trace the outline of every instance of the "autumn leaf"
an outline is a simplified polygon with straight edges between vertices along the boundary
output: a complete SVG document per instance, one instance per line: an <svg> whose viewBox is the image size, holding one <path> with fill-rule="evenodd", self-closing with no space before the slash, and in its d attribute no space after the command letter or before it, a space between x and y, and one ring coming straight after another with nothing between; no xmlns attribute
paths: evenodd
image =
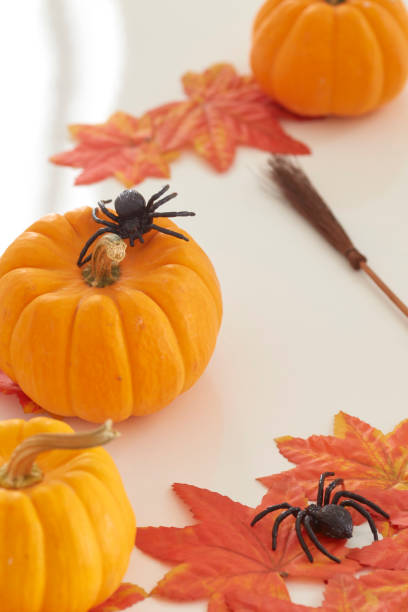
<svg viewBox="0 0 408 612"><path fill-rule="evenodd" d="M351 549L349 557L359 562L361 565L379 569L398 570L408 570L408 529L404 529L391 537L387 537L381 540L364 547Z"/></svg>
<svg viewBox="0 0 408 612"><path fill-rule="evenodd" d="M252 77L238 75L230 64L216 64L202 73L189 72L182 77L183 86L189 100L172 106L158 127L157 136L164 150L180 149L190 145L218 171L223 173L230 167L234 159L237 145L245 145L276 153L306 154L310 152L308 148L285 133L278 120L294 116L277 105L262 92Z"/></svg>
<svg viewBox="0 0 408 612"><path fill-rule="evenodd" d="M394 571L380 570L362 576L358 579L350 575L341 575L330 579L327 586L321 612L393 612L408 609L408 571Z"/></svg>
<svg viewBox="0 0 408 612"><path fill-rule="evenodd" d="M4 372L0 370L0 393L7 395L16 395L25 413L35 413L41 411L41 407L31 400L21 389L18 384L12 381Z"/></svg>
<svg viewBox="0 0 408 612"><path fill-rule="evenodd" d="M309 562L300 546L295 533L293 520L288 519L281 525L278 550L271 551L271 530L272 520L270 516L251 528L250 522L258 510L241 504L217 493L189 485L175 484L174 489L177 494L190 508L198 523L184 528L156 527L139 528L136 541L138 548L157 559L176 564L155 587L152 594L178 601L198 600L206 598L211 600L209 610L224 610L220 606L225 603L222 596L242 588L256 595L289 601L289 596L282 576L312 577L325 579L340 572L354 572L359 566L353 561L345 559L347 551L343 541L322 539L330 552L343 559L342 565L338 565L321 554L310 543L310 548L315 560L313 564ZM286 500L282 500L282 490L269 491L263 503L288 501L297 505L306 505L305 495L297 484L292 481L287 483L285 494Z"/></svg>
<svg viewBox="0 0 408 612"><path fill-rule="evenodd" d="M115 593L106 601L98 606L93 608L90 612L114 612L124 610L145 599L149 595L140 587L130 583L122 583Z"/></svg>
<svg viewBox="0 0 408 612"><path fill-rule="evenodd" d="M82 124L70 126L70 133L79 143L73 150L52 156L51 161L56 164L83 168L82 173L74 180L77 185L93 183L109 177L115 177L128 187L137 184L147 177L166 178L170 176L169 163L178 156L178 152L162 152L154 139L154 120L147 114L140 118L136 118L123 112L117 112L110 117L106 123L93 125Z"/></svg>
<svg viewBox="0 0 408 612"><path fill-rule="evenodd" d="M377 502L381 507L387 497L389 503L392 498L398 499L401 490L408 490L408 420L402 421L391 433L385 434L357 418L341 412L335 416L334 436L312 436L306 439L296 438L289 436L278 438L276 442L280 452L290 461L296 464L296 468L282 473L258 479L268 487L276 487L278 482L284 483L290 473L305 488L309 499L316 499L317 483L320 473L329 470L335 472L336 478L344 478L346 489L356 492L369 489L372 501ZM401 509L397 520L391 515L391 521L401 521ZM382 493L386 489L387 496ZM388 503L384 509L388 511Z"/></svg>
<svg viewBox="0 0 408 612"><path fill-rule="evenodd" d="M243 145L277 153L305 154L310 152L307 146L291 138L281 127L279 120L298 118L275 103L262 92L251 76L239 76L230 64L217 64L201 73L189 72L181 78L188 100L168 103L148 111L139 118L123 112L116 112L104 123L70 125L70 134L78 143L74 149L53 156L49 159L55 164L83 168L75 182L78 185L92 183L110 177L115 177L128 187L139 183L146 177L170 177L169 165L179 154L182 148L192 148L220 172L226 171L233 162L237 146Z"/></svg>
<svg viewBox="0 0 408 612"><path fill-rule="evenodd" d="M208 608L209 612L308 612L317 609L301 605L285 600L279 599L265 595L261 595L240 587L229 591L223 595L223 607Z"/></svg>

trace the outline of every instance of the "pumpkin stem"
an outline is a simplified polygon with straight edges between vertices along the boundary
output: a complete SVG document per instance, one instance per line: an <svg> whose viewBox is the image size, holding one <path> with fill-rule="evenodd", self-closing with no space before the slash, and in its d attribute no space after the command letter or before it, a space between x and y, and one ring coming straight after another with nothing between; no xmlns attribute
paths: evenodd
<svg viewBox="0 0 408 612"><path fill-rule="evenodd" d="M34 463L38 454L55 449L84 449L103 445L118 437L119 433L112 429L112 420L107 420L104 425L95 430L78 433L40 433L27 438L15 448L8 463L0 467L0 486L11 489L18 489L30 486L42 480L43 475L39 467Z"/></svg>
<svg viewBox="0 0 408 612"><path fill-rule="evenodd" d="M106 233L98 240L92 254L90 265L84 268L82 272L83 277L88 285L95 287L104 287L113 284L119 278L120 272L119 264L124 258L127 245L118 235L111 233Z"/></svg>
<svg viewBox="0 0 408 612"><path fill-rule="evenodd" d="M327 3L333 6L339 5L340 4L346 2L346 0L325 0Z"/></svg>

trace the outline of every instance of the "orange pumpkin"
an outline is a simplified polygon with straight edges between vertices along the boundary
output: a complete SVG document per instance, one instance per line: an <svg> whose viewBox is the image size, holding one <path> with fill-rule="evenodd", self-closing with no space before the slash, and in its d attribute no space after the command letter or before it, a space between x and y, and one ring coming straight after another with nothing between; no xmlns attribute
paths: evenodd
<svg viewBox="0 0 408 612"><path fill-rule="evenodd" d="M0 422L0 526L1 534L0 561L1 612L84 612L106 600L118 587L127 569L136 534L135 517L115 464L109 454L102 448L89 448L109 442L116 436L109 423L95 431L74 434L70 426L58 420L41 417L26 422L17 419Z"/></svg>
<svg viewBox="0 0 408 612"><path fill-rule="evenodd" d="M222 315L220 288L212 264L199 246L191 239L187 242L152 230L144 236L145 243L127 249L127 256L120 265L120 278L107 287L88 286L76 264L81 249L97 227L91 216L91 208L85 207L62 215L52 214L35 223L11 244L0 260L0 367L36 402L51 413L63 416L77 416L93 422L102 422L109 418L118 422L132 415L148 414L165 406L194 383L203 372L214 349ZM168 229L180 229L168 219L160 219L159 224Z"/></svg>
<svg viewBox="0 0 408 612"><path fill-rule="evenodd" d="M292 111L303 115L314 116L331 114L336 115L359 115L373 110L390 100L401 90L408 76L408 13L402 1L394 0L268 0L257 15L254 26L251 58L252 70L261 87L273 98Z"/></svg>

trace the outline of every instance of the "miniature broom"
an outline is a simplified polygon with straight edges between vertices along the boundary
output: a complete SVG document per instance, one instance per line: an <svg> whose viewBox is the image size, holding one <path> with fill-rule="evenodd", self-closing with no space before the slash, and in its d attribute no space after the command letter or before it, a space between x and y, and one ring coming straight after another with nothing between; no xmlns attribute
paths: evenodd
<svg viewBox="0 0 408 612"><path fill-rule="evenodd" d="M376 274L367 264L367 258L360 253L329 208L312 184L301 168L282 156L277 155L271 157L269 161L270 173L271 178L277 185L285 198L299 214L303 216L336 250L346 258L355 270L363 270L399 309L408 318L408 308Z"/></svg>

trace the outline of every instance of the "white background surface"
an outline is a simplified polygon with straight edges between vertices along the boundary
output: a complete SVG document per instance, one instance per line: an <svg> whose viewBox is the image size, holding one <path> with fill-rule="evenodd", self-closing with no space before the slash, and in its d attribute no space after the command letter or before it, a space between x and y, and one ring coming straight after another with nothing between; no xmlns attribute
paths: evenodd
<svg viewBox="0 0 408 612"><path fill-rule="evenodd" d="M198 216L181 222L208 253L218 273L224 297L224 319L216 351L208 368L196 386L157 415L131 420L117 427L124 435L109 447L122 475L140 526L155 525L182 526L192 521L188 511L170 490L174 481L210 488L249 505L257 506L265 490L255 479L290 467L275 449L274 437L285 434L300 436L331 433L333 415L341 409L387 431L407 415L408 326L406 321L361 273L356 273L309 228L269 192L263 175L268 154L242 148L231 171L221 176L187 152L172 167L171 187L179 192L178 209L196 210ZM188 69L201 71L214 62L230 61L241 71L248 72L249 26L261 1L255 0L142 0L47 0L8 4L0 29L2 65L2 162L0 251L39 216L114 197L122 187L113 179L87 187L72 187L77 171L50 165L46 158L70 147L65 126L70 123L103 122L115 109L137 114L162 103L182 98L179 76ZM408 303L408 90L396 100L372 116L354 120L326 120L285 124L289 132L312 147L313 155L301 162L371 265ZM135 550L126 579L150 590L168 567ZM175 604L149 599L134 608L141 611L206 610L206 603ZM294 602L318 606L322 591L290 581L289 586ZM15 398L0 397L1 418L22 416ZM148 196L165 182L147 179L139 189ZM369 543L370 537L364 531L351 544ZM85 429L86 424L72 419L75 429Z"/></svg>

